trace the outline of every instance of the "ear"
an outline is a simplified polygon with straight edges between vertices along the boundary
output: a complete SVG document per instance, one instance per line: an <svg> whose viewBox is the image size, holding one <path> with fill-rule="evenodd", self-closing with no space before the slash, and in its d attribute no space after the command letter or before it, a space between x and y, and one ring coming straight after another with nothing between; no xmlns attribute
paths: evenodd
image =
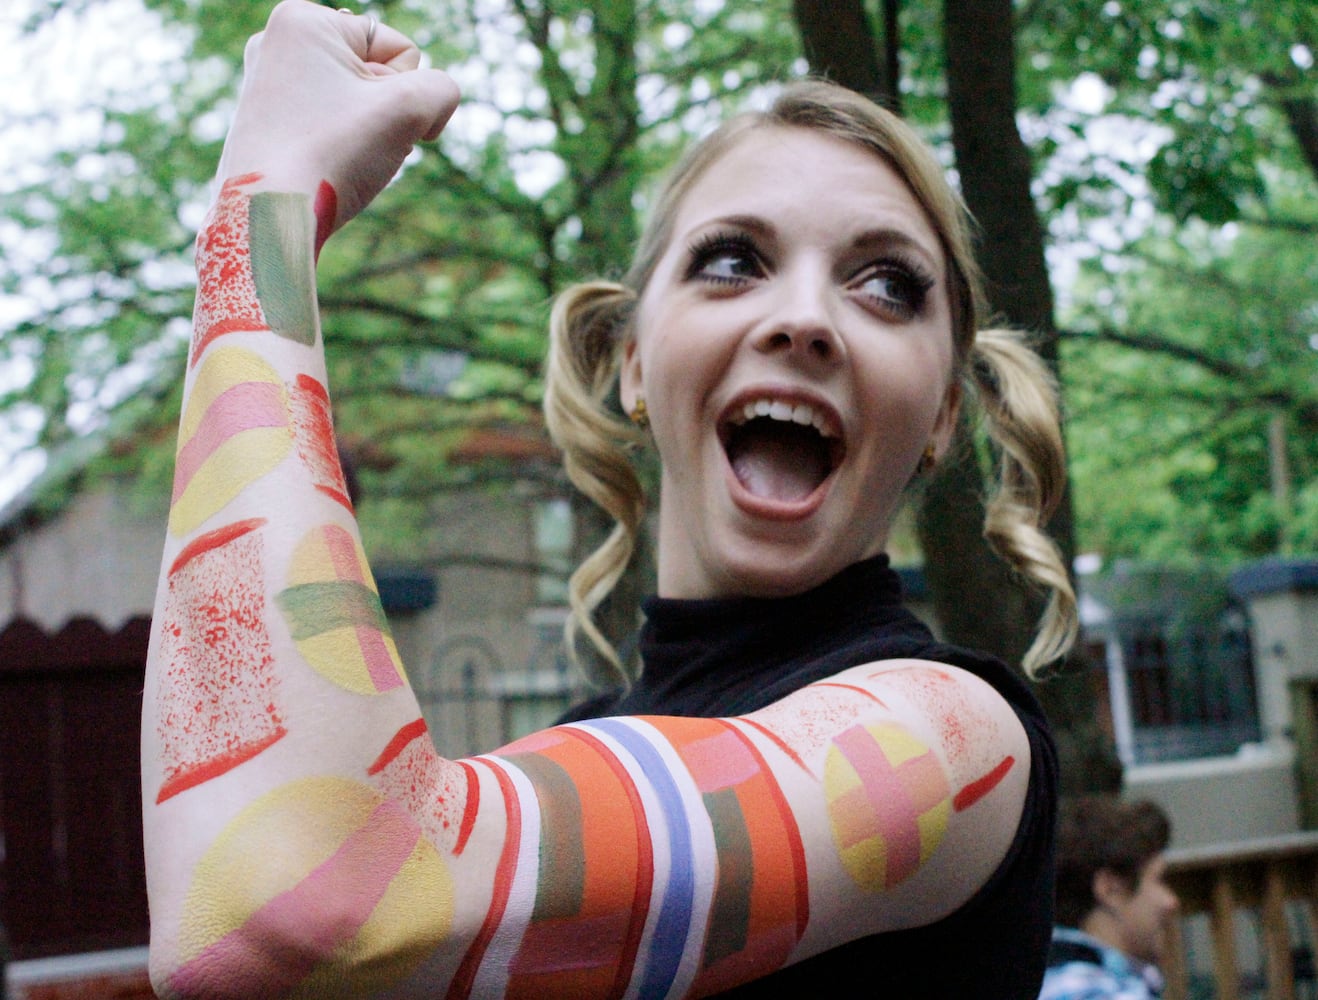
<svg viewBox="0 0 1318 1000"><path fill-rule="evenodd" d="M619 397L624 413L630 414L635 407L637 401L643 394L642 370L639 351L635 337L629 337L624 347L624 353L619 375Z"/></svg>
<svg viewBox="0 0 1318 1000"><path fill-rule="evenodd" d="M1110 869L1102 868L1094 873L1092 885L1092 894L1097 904L1102 907L1109 908L1115 907L1124 902L1130 897L1132 891L1126 880Z"/></svg>
<svg viewBox="0 0 1318 1000"><path fill-rule="evenodd" d="M934 448L935 459L941 458L947 450L956 431L963 394L962 384L958 381L951 381L946 390L929 440Z"/></svg>

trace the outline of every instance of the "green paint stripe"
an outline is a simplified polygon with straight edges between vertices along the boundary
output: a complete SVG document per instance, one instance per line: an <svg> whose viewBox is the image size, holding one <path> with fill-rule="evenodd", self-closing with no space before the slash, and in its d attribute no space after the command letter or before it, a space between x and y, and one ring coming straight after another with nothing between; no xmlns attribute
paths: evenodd
<svg viewBox="0 0 1318 1000"><path fill-rule="evenodd" d="M315 233L315 222L309 197L300 193L260 192L251 196L249 211L252 272L262 311L270 328L280 336L311 346L315 339L315 292L313 256Z"/></svg>
<svg viewBox="0 0 1318 1000"><path fill-rule="evenodd" d="M535 789L540 809L540 857L536 899L532 917L534 921L578 916L583 905L586 860L583 839L583 817L579 790L572 776L557 762L541 754L518 754L508 758L527 775Z"/></svg>
<svg viewBox="0 0 1318 1000"><path fill-rule="evenodd" d="M276 599L285 616L295 641L301 641L339 628L366 627L382 631L388 627L377 593L365 585L350 581L326 581L293 586L281 592Z"/></svg>
<svg viewBox="0 0 1318 1000"><path fill-rule="evenodd" d="M703 965L707 967L724 958L742 951L747 947L751 910L751 892L754 879L754 844L734 788L726 788L713 792L704 793L702 799L712 823L718 862L716 886L705 943Z"/></svg>

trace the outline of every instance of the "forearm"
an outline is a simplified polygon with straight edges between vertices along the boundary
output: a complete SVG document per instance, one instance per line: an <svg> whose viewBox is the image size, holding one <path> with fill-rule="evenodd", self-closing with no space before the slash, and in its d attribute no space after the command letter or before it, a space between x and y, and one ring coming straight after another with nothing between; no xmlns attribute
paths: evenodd
<svg viewBox="0 0 1318 1000"><path fill-rule="evenodd" d="M251 951L265 941L273 949L341 949L365 934L376 940L389 898L418 893L430 899L411 918L436 913L433 947L452 926L435 901L450 894L451 874L418 818L439 809L461 822L473 773L430 754L403 758L410 735L428 745L418 706L397 656L363 552L335 448L315 301L313 257L334 201L324 184L315 192L272 191L262 176L250 174L228 180L197 242L198 291L166 547L149 662L143 727L145 820L156 961L169 992L193 993L193 979L219 967L259 977L298 967ZM396 793L402 765L426 768L425 789L446 795L411 809ZM416 958L411 930L398 941L400 962ZM248 849L266 856L268 863L254 864Z"/></svg>

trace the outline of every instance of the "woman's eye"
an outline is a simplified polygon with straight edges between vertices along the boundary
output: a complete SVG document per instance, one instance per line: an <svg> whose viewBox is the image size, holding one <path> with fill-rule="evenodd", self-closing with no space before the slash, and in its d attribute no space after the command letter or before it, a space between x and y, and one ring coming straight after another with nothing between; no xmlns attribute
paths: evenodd
<svg viewBox="0 0 1318 1000"><path fill-rule="evenodd" d="M722 284L738 284L761 277L765 271L758 253L749 241L738 237L716 237L692 247L687 275L688 279L700 279Z"/></svg>
<svg viewBox="0 0 1318 1000"><path fill-rule="evenodd" d="M911 319L923 310L929 292L934 284L933 279L922 272L900 265L887 263L875 265L863 271L853 280L852 288L878 304L882 308L893 313L900 319Z"/></svg>

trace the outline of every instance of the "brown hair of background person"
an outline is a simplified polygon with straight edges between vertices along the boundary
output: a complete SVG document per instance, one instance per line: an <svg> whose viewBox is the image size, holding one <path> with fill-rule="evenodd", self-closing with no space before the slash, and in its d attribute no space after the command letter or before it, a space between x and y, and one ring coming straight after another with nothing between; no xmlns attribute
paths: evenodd
<svg viewBox="0 0 1318 1000"><path fill-rule="evenodd" d="M1170 823L1164 812L1154 803L1147 801L1127 801L1107 796L1086 796L1064 801L1061 806L1058 834L1057 921L1064 926L1079 927L1098 904L1094 894L1095 875L1102 870L1110 871L1126 881L1133 891L1145 866L1168 847L1170 840Z"/></svg>

